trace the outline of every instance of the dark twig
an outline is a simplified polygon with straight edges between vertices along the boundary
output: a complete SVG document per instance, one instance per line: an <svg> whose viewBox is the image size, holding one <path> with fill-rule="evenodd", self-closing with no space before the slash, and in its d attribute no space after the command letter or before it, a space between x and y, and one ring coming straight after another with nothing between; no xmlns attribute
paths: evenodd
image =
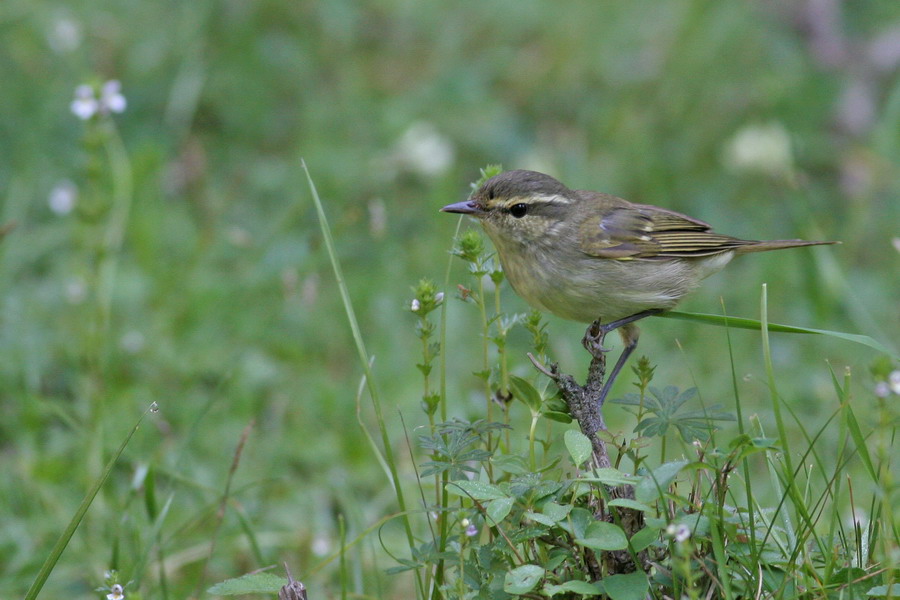
<svg viewBox="0 0 900 600"><path fill-rule="evenodd" d="M579 385L573 376L560 372L557 362L548 366L541 364L532 354L528 355L535 368L555 382L568 407L570 415L577 421L581 430L592 443L592 465L596 468L607 468L612 466L606 444L600 434L608 431L602 412L604 402L614 380L628 356L637 344L637 329L632 322L660 311L646 311L605 325L597 321L588 328L583 341L585 347L592 357L584 385ZM602 503L597 508L596 518L620 524L629 538L643 527L643 515L638 511L619 507L616 519ZM603 346L606 334L619 327L623 327L622 332L626 346L607 382L606 378L606 354L608 350ZM609 574L632 572L637 568L635 558L630 551L612 551L602 553ZM634 487L626 485L609 490L609 498L634 498ZM639 562L646 562L646 553L638 557Z"/></svg>

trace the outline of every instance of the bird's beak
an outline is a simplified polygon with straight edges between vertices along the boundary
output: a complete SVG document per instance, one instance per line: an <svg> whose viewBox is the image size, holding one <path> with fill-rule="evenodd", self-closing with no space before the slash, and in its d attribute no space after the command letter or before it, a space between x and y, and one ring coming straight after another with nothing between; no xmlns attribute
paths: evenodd
<svg viewBox="0 0 900 600"><path fill-rule="evenodd" d="M483 212L474 201L467 200L467 201L460 202L448 205L440 209L443 212L476 215Z"/></svg>

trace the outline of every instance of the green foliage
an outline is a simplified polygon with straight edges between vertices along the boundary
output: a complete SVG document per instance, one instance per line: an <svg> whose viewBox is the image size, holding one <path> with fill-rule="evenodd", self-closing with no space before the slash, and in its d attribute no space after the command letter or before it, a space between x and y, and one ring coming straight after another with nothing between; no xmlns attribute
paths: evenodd
<svg viewBox="0 0 900 600"><path fill-rule="evenodd" d="M900 5L891 1L843 3L824 30L795 25L813 21L815 4L737 3L585 3L562 10L552 3L273 2L80 2L5 0L0 7L0 258L0 518L0 588L7 597L24 597L46 561L51 570L39 597L103 598L113 590L105 574L114 570L128 600L198 597L213 582L286 561L310 586L310 597L430 598L494 573L476 586L486 597L502 597L506 572L522 564L540 565L548 575L531 593L565 598L602 591L599 583L556 576L567 551L518 561L468 497L451 495L441 473L414 489L415 465L443 458L425 455L416 441L442 422L503 422L466 449L492 452L474 478L495 485L530 476L585 487L600 486L575 468L565 441L567 410L523 354L579 372L581 326L534 314L508 290L498 264L472 265L487 276L476 280L445 256L459 222L437 208L464 199L480 164L545 170L569 184L680 210L739 236L841 239L839 248L737 261L686 302L685 310L719 313L721 295L730 314L757 316L756 283L768 281L772 321L866 334L879 343L862 348L831 336L772 335L776 401L783 403L787 449L773 425L755 334L657 318L642 329L641 348L657 365L654 386L699 387L700 397L759 416L759 423L716 421L708 443L687 447L673 425L664 439L634 434L634 416L609 405L607 443L618 467L592 479L633 483L672 459L715 461L715 469L681 470L672 493L683 497L696 477L733 477L708 497L725 504L738 533L710 518L709 533L672 576L702 587L707 572L746 597L756 597L760 579L773 596L843 597L890 589L896 501L896 359L869 368L883 348L896 357L896 243L900 190L900 99L890 50ZM513 493L487 503L499 523L587 516L570 496L526 509ZM95 94L112 78L121 81L126 108L80 120L69 111L76 86L89 83ZM60 554L53 549L130 426L153 400L161 410L132 437ZM337 286L299 157L314 173L343 273ZM409 288L425 273L447 297L424 316L413 312ZM747 163L746 140L780 134L788 152ZM539 413L512 397L512 374L530 382L543 402ZM668 539L666 519L630 542L653 552ZM382 567L404 561L432 585L417 589L413 572L385 578ZM348 328L340 288L356 311L358 331ZM378 429L369 383L383 404L383 432ZM851 48L836 60L821 48ZM675 415L702 408L695 397ZM242 455L233 451L252 422ZM607 504L640 510L623 497Z"/></svg>
<svg viewBox="0 0 900 600"><path fill-rule="evenodd" d="M719 411L722 405L714 405L703 410L679 412L683 405L697 395L697 388L691 388L681 392L674 386L667 386L662 390L649 386L649 396L641 394L628 394L621 398L612 401L616 403L637 408L632 414L640 415L646 412L654 415L640 418L633 431L652 437L660 437L665 435L670 427L675 427L683 441L690 442L694 440L707 441L714 427L712 421L734 421L735 417L729 413Z"/></svg>

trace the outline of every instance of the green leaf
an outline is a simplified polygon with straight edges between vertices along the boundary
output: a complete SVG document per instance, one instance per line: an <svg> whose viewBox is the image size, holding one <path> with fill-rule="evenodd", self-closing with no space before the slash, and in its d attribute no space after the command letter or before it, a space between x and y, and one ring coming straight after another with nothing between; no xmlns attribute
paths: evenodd
<svg viewBox="0 0 900 600"><path fill-rule="evenodd" d="M601 483L612 486L631 485L635 484L639 479L627 473L611 468L601 468L595 469L592 473L593 477L586 477L578 478L578 481L590 483Z"/></svg>
<svg viewBox="0 0 900 600"><path fill-rule="evenodd" d="M867 591L865 595L872 597L886 597L890 596L895 598L900 597L900 583L892 583L890 586L886 585L875 586Z"/></svg>
<svg viewBox="0 0 900 600"><path fill-rule="evenodd" d="M558 411L546 410L541 413L544 417L550 420L566 424L572 423L573 419L570 414Z"/></svg>
<svg viewBox="0 0 900 600"><path fill-rule="evenodd" d="M207 590L209 594L222 596L233 595L278 593L283 586L287 585L288 582L286 577L277 576L271 573L255 573L217 583Z"/></svg>
<svg viewBox="0 0 900 600"><path fill-rule="evenodd" d="M535 565L523 565L506 573L504 584L504 591L511 594L526 594L535 588L543 576L545 571L542 567Z"/></svg>
<svg viewBox="0 0 900 600"><path fill-rule="evenodd" d="M629 574L619 574L606 577L603 580L604 588L607 595L613 600L643 600L646 596L649 586L649 582L645 573L641 571L637 571Z"/></svg>
<svg viewBox="0 0 900 600"><path fill-rule="evenodd" d="M825 335L867 346L890 356L900 361L900 354L868 336L834 331L768 323L767 329L772 332L795 333ZM698 322L713 325L734 328L756 330L762 330L762 324L759 320L698 313L688 313L673 311L660 314L659 316L668 318Z"/></svg>
<svg viewBox="0 0 900 600"><path fill-rule="evenodd" d="M591 442L588 437L579 431L572 429L568 429L564 435L564 441L567 449L572 459L575 466L579 466L591 457L593 450Z"/></svg>
<svg viewBox="0 0 900 600"><path fill-rule="evenodd" d="M572 505L561 505L555 502L546 502L541 508L542 513L553 520L555 522L561 521L567 517L571 511L573 507Z"/></svg>
<svg viewBox="0 0 900 600"><path fill-rule="evenodd" d="M521 401L533 412L539 412L542 404L542 399L540 394L537 390L531 383L524 379L515 375L510 375L510 387L514 396Z"/></svg>
<svg viewBox="0 0 900 600"><path fill-rule="evenodd" d="M641 502L649 504L655 502L660 496L660 494L665 492L678 474L688 463L688 461L673 461L659 466L651 473L644 475L635 487L635 499Z"/></svg>
<svg viewBox="0 0 900 600"><path fill-rule="evenodd" d="M643 512L649 512L653 509L648 505L629 498L617 498L608 502L608 506L614 506L621 507Z"/></svg>
<svg viewBox="0 0 900 600"><path fill-rule="evenodd" d="M500 488L492 484L478 481L456 481L448 483L447 487L448 492L459 496L470 497L477 500L491 500L505 498L509 497Z"/></svg>
<svg viewBox="0 0 900 600"><path fill-rule="evenodd" d="M618 525L601 521L595 521L588 526L583 538L576 538L576 543L589 548L597 550L622 550L628 548L628 540L623 530Z"/></svg>
<svg viewBox="0 0 900 600"><path fill-rule="evenodd" d="M531 511L526 511L524 516L529 519L536 522L546 526L551 527L555 524L555 521L551 518L545 515Z"/></svg>
<svg viewBox="0 0 900 600"><path fill-rule="evenodd" d="M635 552L640 552L648 547L659 538L659 534L660 530L654 527L645 527L632 535L631 542L632 547Z"/></svg>
<svg viewBox="0 0 900 600"><path fill-rule="evenodd" d="M590 597L600 596L603 592L602 582L592 583L586 581L576 580L571 580L559 585L547 584L542 589L543 593L549 597L568 592Z"/></svg>
<svg viewBox="0 0 900 600"><path fill-rule="evenodd" d="M506 497L504 498L496 499L489 502L486 507L487 516L490 520L489 525L496 526L508 516L514 504L514 499L510 497Z"/></svg>
<svg viewBox="0 0 900 600"><path fill-rule="evenodd" d="M499 469L507 473L517 475L521 475L530 472L525 458L519 455L509 454L501 454L495 456L491 459L491 463Z"/></svg>

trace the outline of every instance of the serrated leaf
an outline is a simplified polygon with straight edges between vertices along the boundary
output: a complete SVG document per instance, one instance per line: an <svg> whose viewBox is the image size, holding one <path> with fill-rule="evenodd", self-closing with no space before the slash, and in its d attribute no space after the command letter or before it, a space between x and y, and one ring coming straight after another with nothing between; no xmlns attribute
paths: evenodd
<svg viewBox="0 0 900 600"><path fill-rule="evenodd" d="M586 530L583 538L576 538L576 543L589 548L597 550L622 550L628 547L628 540L622 528L615 524L602 521L595 521L588 526Z"/></svg>
<svg viewBox="0 0 900 600"><path fill-rule="evenodd" d="M514 375L510 375L510 388L514 396L525 404L533 412L539 412L541 407L542 401L541 395L531 383L524 379Z"/></svg>
<svg viewBox="0 0 900 600"><path fill-rule="evenodd" d="M510 497L506 497L493 500L489 502L486 507L486 514L490 521L488 525L496 526L506 518L510 512L514 504L514 499Z"/></svg>
<svg viewBox="0 0 900 600"><path fill-rule="evenodd" d="M255 573L217 583L207 590L208 594L223 596L230 595L259 594L278 593L281 588L288 583L287 578L278 576L271 573Z"/></svg>
<svg viewBox="0 0 900 600"><path fill-rule="evenodd" d="M504 591L511 594L524 594L529 592L535 588L543 576L545 571L542 567L535 565L523 565L506 573L504 584Z"/></svg>
<svg viewBox="0 0 900 600"><path fill-rule="evenodd" d="M448 483L447 487L448 492L456 495L473 498L477 500L488 500L499 499L509 497L500 488L492 484L478 481L456 481Z"/></svg>
<svg viewBox="0 0 900 600"><path fill-rule="evenodd" d="M645 573L641 571L637 571L629 574L617 574L603 578L604 589L607 595L613 600L643 600L649 588L649 581Z"/></svg>
<svg viewBox="0 0 900 600"><path fill-rule="evenodd" d="M502 454L493 457L491 460L492 464L504 472L516 475L520 475L530 472L527 464L525 458L519 455L507 454Z"/></svg>
<svg viewBox="0 0 900 600"><path fill-rule="evenodd" d="M673 461L659 466L650 473L643 476L635 486L635 499L641 502L648 504L655 502L660 496L661 491L663 494L678 474L688 463L688 461Z"/></svg>
<svg viewBox="0 0 900 600"><path fill-rule="evenodd" d="M579 466L591 457L593 450L591 442L583 433L574 429L568 429L564 435L564 441L567 449L572 459L575 466Z"/></svg>

